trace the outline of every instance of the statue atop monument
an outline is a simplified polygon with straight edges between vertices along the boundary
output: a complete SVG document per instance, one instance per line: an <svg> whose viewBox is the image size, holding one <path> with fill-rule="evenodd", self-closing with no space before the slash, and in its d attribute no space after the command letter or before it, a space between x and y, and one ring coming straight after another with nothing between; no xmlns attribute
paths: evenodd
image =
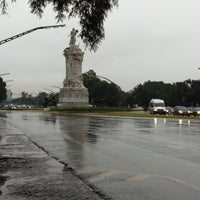
<svg viewBox="0 0 200 200"><path fill-rule="evenodd" d="M73 28L70 34L71 38L70 36L70 40L69 45L70 47L75 46L76 39L76 35L78 32L79 31Z"/></svg>

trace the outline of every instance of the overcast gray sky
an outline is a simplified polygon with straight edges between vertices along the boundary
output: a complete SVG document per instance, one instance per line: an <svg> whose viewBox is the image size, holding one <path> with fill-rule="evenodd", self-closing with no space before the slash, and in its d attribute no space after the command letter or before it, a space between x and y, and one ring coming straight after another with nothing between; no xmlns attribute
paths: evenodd
<svg viewBox="0 0 200 200"><path fill-rule="evenodd" d="M154 81L162 81L169 83L191 79L195 80L200 78L200 50L200 0L119 0L119 7L110 13L105 23L105 32L106 36L96 53L84 49L84 46L79 37L77 40L81 47L85 52L82 71L85 72L92 68L99 75L107 77L120 86L125 91L129 91L139 84L149 80ZM68 46L69 40L69 35L72 28L80 29L77 20L65 20L66 28L39 30L0 46L0 73L11 73L9 76L3 76L4 80L14 79L13 82L7 83L15 94L20 94L22 90L35 95L46 87L56 92L58 90L50 86L55 85L61 87L65 74L65 59L63 55L63 50ZM0 34L0 40L39 26L56 25L55 15L50 6L46 9L42 19L30 13L30 9L24 1L19 1L10 5L8 9L9 15L0 16L1 31Z"/></svg>

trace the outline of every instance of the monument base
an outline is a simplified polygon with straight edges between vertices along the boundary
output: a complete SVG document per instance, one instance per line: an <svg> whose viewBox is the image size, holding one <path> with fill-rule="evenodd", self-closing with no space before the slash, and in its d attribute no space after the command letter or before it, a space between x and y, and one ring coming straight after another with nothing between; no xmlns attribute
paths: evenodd
<svg viewBox="0 0 200 200"><path fill-rule="evenodd" d="M84 107L91 107L91 106L88 102L88 92L87 88L83 87L65 87L61 89L59 95L59 103L56 105L59 107L66 107L70 108L77 107L77 108Z"/></svg>

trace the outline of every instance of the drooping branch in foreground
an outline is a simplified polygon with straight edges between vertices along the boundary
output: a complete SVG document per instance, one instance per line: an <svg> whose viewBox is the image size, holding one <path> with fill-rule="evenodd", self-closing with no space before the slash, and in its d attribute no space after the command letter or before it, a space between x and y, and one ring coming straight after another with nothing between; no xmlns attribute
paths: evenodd
<svg viewBox="0 0 200 200"><path fill-rule="evenodd" d="M29 0L29 4L31 9L31 13L35 14L41 17L44 12L45 7L49 4L53 6L53 9L56 15L57 21L63 21L67 17L69 18L74 17L78 17L80 20L81 31L80 32L80 36L84 43L86 47L92 50L96 50L98 46L104 37L105 36L104 29L104 22L107 16L109 11L111 11L114 7L118 5L118 0ZM0 0L0 7L3 14L5 14L8 6L7 0ZM12 3L18 0L11 0Z"/></svg>

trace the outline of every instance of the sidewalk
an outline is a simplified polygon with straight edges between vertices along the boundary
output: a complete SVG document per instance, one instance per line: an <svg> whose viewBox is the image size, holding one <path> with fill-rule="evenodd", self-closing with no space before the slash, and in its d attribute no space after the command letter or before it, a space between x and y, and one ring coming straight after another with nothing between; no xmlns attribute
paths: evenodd
<svg viewBox="0 0 200 200"><path fill-rule="evenodd" d="M5 135L1 134L3 129L1 127L0 132L0 200L64 200L62 199L70 200L96 200L107 199L105 198L101 197L90 187L79 178L73 170L69 168L65 165L52 158L40 148L36 145L25 135L21 133L17 133L13 134L12 131Z"/></svg>

